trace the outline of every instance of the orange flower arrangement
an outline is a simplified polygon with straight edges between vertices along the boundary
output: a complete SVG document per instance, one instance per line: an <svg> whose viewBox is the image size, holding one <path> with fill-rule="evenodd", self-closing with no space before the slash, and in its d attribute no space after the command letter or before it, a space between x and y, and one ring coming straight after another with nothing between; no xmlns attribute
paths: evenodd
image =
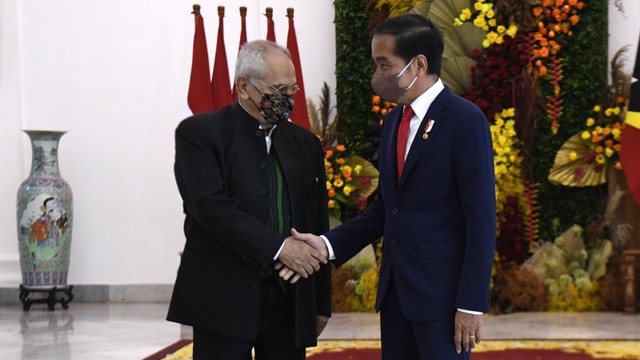
<svg viewBox="0 0 640 360"><path fill-rule="evenodd" d="M599 105L595 105L586 121L586 129L580 133L573 136L564 144L558 152L549 176L550 182L569 186L595 186L606 182L606 167L613 166L617 169L621 169L619 155L621 147L620 141L623 125L623 116L626 100L623 96L618 96L613 104L605 109Z"/></svg>
<svg viewBox="0 0 640 360"><path fill-rule="evenodd" d="M391 111L397 104L393 102L385 101L377 95L373 95L372 100L372 112L381 115L380 121L380 125L382 125L383 119L389 111Z"/></svg>
<svg viewBox="0 0 640 360"><path fill-rule="evenodd" d="M341 219L341 208L345 206L352 206L361 211L365 209L367 205L367 198L374 192L377 187L378 179L378 172L372 164L366 160L356 155L345 157L346 146L342 145L338 145L334 147L326 150L324 163L327 180L326 185L329 199L328 204L329 210L337 219Z"/></svg>
<svg viewBox="0 0 640 360"><path fill-rule="evenodd" d="M533 37L533 49L532 58L538 74L542 76L546 75L547 71L547 59L557 53L561 48L567 37L571 37L573 34L571 27L576 25L580 19L578 12L585 6L584 2L577 0L543 0L532 10L537 21L537 31Z"/></svg>
<svg viewBox="0 0 640 360"><path fill-rule="evenodd" d="M592 152L589 156L595 159L596 163L603 166L606 163L612 164L616 169L621 169L621 165L619 159L619 153L621 148L620 141L623 126L621 117L620 115L624 106L625 99L621 97L617 99L617 106L604 109L598 105L593 108L593 116L588 118L586 122L587 129L581 133L581 137L588 145ZM573 153L569 156L577 157L577 154Z"/></svg>

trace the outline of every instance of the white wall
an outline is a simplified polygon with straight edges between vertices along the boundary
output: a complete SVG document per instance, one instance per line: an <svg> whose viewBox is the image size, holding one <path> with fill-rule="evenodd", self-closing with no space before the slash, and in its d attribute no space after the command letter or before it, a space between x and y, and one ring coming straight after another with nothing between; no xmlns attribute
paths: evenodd
<svg viewBox="0 0 640 360"><path fill-rule="evenodd" d="M69 284L160 284L173 282L183 244L181 201L173 177L173 132L179 121L189 115L186 98L190 70L194 23L191 13L193 1L177 0L48 0L1 0L0 5L0 160L0 196L5 204L0 207L0 262L18 258L15 222L15 197L20 182L29 175L30 163L30 143L20 129L67 130L59 148L61 172L74 191L74 224ZM226 6L225 41L232 79L240 32L239 5L248 6L247 31L249 40L266 37L266 18L262 15L266 6L273 7L277 41L286 46L288 25L286 7L295 7L295 22L307 96L317 100L324 80L335 91L335 38L332 1L254 0L201 2L209 47L210 61L214 59L218 20L217 5Z"/></svg>
<svg viewBox="0 0 640 360"><path fill-rule="evenodd" d="M608 48L609 58L609 62L618 50L628 45L628 49L625 58L627 59L624 68L628 73L633 73L634 63L638 46L638 42L640 33L640 2L637 0L619 0L624 12L619 11L614 4L614 0L609 0L609 11L608 15L609 25L609 35L610 33Z"/></svg>
<svg viewBox="0 0 640 360"><path fill-rule="evenodd" d="M183 242L181 202L173 180L173 131L179 121L190 114L186 102L193 36L192 1L180 0L47 0L0 0L0 200L0 263L18 260L15 224L15 197L19 184L28 174L30 166L30 144L21 129L49 129L70 131L63 138L59 149L61 174L72 186L75 198L75 217L69 284L161 284L173 282ZM248 6L247 28L249 40L266 36L265 7L273 7L277 41L286 45L287 26L286 7L295 7L295 22L307 96L317 100L323 81L335 91L335 39L332 1L257 0L202 2L211 62L214 58L217 29L217 5L226 6L225 40L231 76L235 62L240 30L239 6ZM610 56L622 46L630 44L627 68L632 71L640 27L640 4L635 0L624 0L625 15L610 8Z"/></svg>

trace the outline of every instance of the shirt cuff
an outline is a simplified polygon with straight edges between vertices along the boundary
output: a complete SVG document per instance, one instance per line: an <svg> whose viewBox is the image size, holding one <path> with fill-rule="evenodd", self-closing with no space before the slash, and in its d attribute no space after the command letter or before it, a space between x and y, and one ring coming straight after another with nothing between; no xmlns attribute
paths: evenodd
<svg viewBox="0 0 640 360"><path fill-rule="evenodd" d="M481 315L484 313L482 312L481 312L469 310L458 308L456 309L459 311L465 313L476 315Z"/></svg>
<svg viewBox="0 0 640 360"><path fill-rule="evenodd" d="M328 250L328 260L334 260L335 258L335 254L333 249L329 241L324 235L320 235L320 236L323 240Z"/></svg>
<svg viewBox="0 0 640 360"><path fill-rule="evenodd" d="M285 238L285 239L275 255L275 258L274 256L273 260L277 260L279 256L279 255L283 248L286 242L287 238Z"/></svg>

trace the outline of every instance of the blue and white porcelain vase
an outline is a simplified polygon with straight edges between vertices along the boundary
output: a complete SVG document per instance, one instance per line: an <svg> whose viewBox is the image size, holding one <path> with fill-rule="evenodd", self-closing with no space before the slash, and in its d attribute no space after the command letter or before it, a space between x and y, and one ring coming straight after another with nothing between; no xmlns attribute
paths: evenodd
<svg viewBox="0 0 640 360"><path fill-rule="evenodd" d="M46 131L24 130L30 137L32 149L32 161L30 175L20 186L17 195L17 221L19 249L23 286L32 289L43 289L66 286L69 267L73 217L73 201L71 187L61 178L58 165L58 150L59 140L66 132L58 131Z"/></svg>

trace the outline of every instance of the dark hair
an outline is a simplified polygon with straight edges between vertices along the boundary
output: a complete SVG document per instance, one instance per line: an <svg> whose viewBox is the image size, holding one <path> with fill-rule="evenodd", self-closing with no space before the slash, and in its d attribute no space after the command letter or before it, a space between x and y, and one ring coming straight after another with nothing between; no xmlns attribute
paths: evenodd
<svg viewBox="0 0 640 360"><path fill-rule="evenodd" d="M421 54L425 56L428 62L428 73L440 76L443 48L444 48L442 34L431 20L422 16L413 14L404 14L386 20L377 26L374 31L373 35L390 35L394 37L396 47L395 54L408 62L414 57Z"/></svg>

